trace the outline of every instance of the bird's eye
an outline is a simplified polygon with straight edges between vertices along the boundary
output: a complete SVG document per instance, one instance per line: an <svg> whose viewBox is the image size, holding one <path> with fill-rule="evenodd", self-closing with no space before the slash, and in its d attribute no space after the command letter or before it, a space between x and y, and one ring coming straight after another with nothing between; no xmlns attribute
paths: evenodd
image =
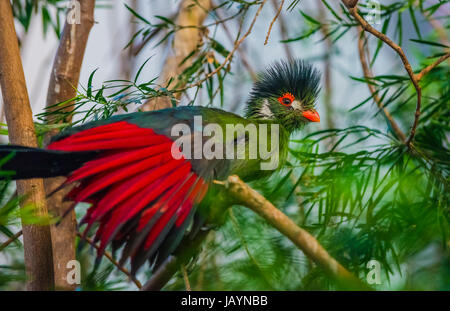
<svg viewBox="0 0 450 311"><path fill-rule="evenodd" d="M290 93L285 93L284 95L278 98L278 100L282 105L286 106L290 106L294 100L295 99L293 95Z"/></svg>

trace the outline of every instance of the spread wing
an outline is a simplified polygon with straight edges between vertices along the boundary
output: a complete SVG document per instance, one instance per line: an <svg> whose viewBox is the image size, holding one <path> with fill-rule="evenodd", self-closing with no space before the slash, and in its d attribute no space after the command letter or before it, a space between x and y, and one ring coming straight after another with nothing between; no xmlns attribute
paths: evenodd
<svg viewBox="0 0 450 311"><path fill-rule="evenodd" d="M142 128L135 124L123 120L109 124L101 125L81 131L49 144L48 149L73 152L94 150L100 151L98 156L70 174L66 183L77 183L76 187L68 194L68 198L76 202L88 202L92 204L80 224L88 224L83 234L87 234L94 224L99 224L94 239L100 243L98 255L101 256L106 246L113 241L116 248L125 245L122 255L122 263L130 256L133 274L147 259L156 257L159 246L164 242L167 248L174 249L179 242L195 209L195 205L201 201L208 189L208 184L205 180L205 174L201 175L194 171L191 162L182 156L176 159L172 156L172 140L163 134L157 134L152 128Z"/></svg>
<svg viewBox="0 0 450 311"><path fill-rule="evenodd" d="M172 149L176 137L172 136L171 129L174 124L186 124L192 131L188 136L192 141L200 129L195 129L194 116L201 115L205 122L216 123L233 122L249 122L239 116L216 109L197 107L181 107L151 112L136 113L114 117L108 121L97 121L65 131L54 139L47 149L72 152L96 151L97 156L69 174L66 183L72 183L76 185L68 195L68 199L73 200L75 205L79 202L87 202L91 205L80 224L86 224L85 235L93 228L97 228L94 240L99 243L98 260L108 244L112 244L114 250L124 246L120 260L122 264L130 257L132 274L147 260L160 262L173 252L180 242L195 212L196 206L204 197L207 192L209 184L214 178L224 178L229 174L232 161L224 159L187 159L179 149Z"/></svg>

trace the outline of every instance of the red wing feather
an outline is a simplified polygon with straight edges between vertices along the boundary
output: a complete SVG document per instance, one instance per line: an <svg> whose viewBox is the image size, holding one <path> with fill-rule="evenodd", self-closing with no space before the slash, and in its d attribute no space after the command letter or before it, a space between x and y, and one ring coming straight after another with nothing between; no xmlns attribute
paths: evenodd
<svg viewBox="0 0 450 311"><path fill-rule="evenodd" d="M119 166L138 161L154 155L160 154L167 150L168 146L172 146L172 142L162 144L145 148L140 148L129 151L118 153L114 153L89 162L75 172L71 174L69 181L73 181L78 180L97 173L104 172L110 169L119 167Z"/></svg>
<svg viewBox="0 0 450 311"><path fill-rule="evenodd" d="M173 141L166 136L155 133L152 129L143 128L125 121L121 121L84 130L52 143L47 149L66 151L100 151L98 156L70 174L66 183L75 182L79 183L66 197L76 202L88 202L92 204L82 221L87 224L85 235L95 223L99 224L94 241L100 241L99 257L112 240L122 239L121 244L134 244L125 246L133 261L136 254L146 254L145 260L154 255L156 249L166 237L172 226L180 227L191 213L195 204L199 203L208 190L208 184L192 170L191 163L183 157L174 160L171 151ZM144 258L139 258L139 264Z"/></svg>

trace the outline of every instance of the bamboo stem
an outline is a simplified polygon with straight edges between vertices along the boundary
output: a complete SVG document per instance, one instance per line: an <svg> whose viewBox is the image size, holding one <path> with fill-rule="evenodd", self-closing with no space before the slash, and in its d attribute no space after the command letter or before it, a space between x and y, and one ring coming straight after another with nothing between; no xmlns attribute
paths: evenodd
<svg viewBox="0 0 450 311"><path fill-rule="evenodd" d="M0 55L0 82L4 103L6 120L8 125L9 139L12 144L33 147L38 147L25 78L15 28L10 0L0 0L0 44L2 48ZM27 285L27 290L51 290L54 286L51 233L49 226L28 224L22 220L25 265L28 278ZM48 217L43 180L39 179L17 180L17 189L18 195L28 197L21 205L22 208L30 205L34 207L34 212L37 217Z"/></svg>
<svg viewBox="0 0 450 311"><path fill-rule="evenodd" d="M59 121L50 113L56 109L60 109L57 104L68 100L76 96L76 88L78 84L85 51L90 31L94 23L94 11L95 1L89 0L79 0L80 16L79 22L66 20L54 61L51 73L47 95L46 107L49 114L47 118L47 124L54 124ZM51 227L55 281L55 285L56 289L67 290L74 290L77 284L70 284L66 281L67 271L66 264L70 261L76 259L75 248L76 226L76 220L75 211L72 209L60 222L58 226L52 225ZM72 203L63 200L72 187L67 187L50 196L47 200L49 212L55 216L60 217L69 209ZM44 183L47 195L55 189L65 181L65 177L45 178ZM46 144L50 141L51 137L59 131L56 129L47 133L44 138ZM73 110L73 102L68 102L65 111L69 111ZM72 115L70 113L69 116L65 121L70 123ZM72 14L69 10L68 17Z"/></svg>

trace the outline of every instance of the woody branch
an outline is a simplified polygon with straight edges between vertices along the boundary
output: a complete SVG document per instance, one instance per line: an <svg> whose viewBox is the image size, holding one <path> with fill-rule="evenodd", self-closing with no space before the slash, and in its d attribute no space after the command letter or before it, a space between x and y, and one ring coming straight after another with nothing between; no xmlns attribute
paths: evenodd
<svg viewBox="0 0 450 311"><path fill-rule="evenodd" d="M399 56L402 62L404 67L407 72L412 83L416 91L417 97L416 109L415 112L413 125L412 125L409 136L406 141L405 144L409 147L415 135L421 111L421 89L419 85L418 81L415 76L411 65L404 52L402 48L394 42L386 35L380 32L371 26L358 12L357 5L359 0L342 0L349 12L361 26L364 30L370 33L382 41L393 49Z"/></svg>
<svg viewBox="0 0 450 311"><path fill-rule="evenodd" d="M332 257L314 237L305 230L296 225L293 221L278 209L264 197L245 183L237 175L232 175L224 182L217 182L215 183L223 185L234 202L250 209L262 217L281 233L292 241L304 254L336 279L339 283L347 288L362 289L370 289Z"/></svg>
<svg viewBox="0 0 450 311"><path fill-rule="evenodd" d="M75 97L86 47L90 31L94 23L94 13L95 1L89 0L80 0L79 5L68 11L66 20L54 61L49 82L46 105L48 113L61 108L59 104ZM55 280L56 289L73 290L77 284L69 284L66 280L66 263L75 258L76 219L74 209L62 219L58 226L51 226ZM50 196L47 200L49 212L55 216L62 216L70 207L72 203L63 200L65 196L70 190L70 186ZM56 177L43 180L47 195L65 181L65 177ZM56 128L46 134L44 138L45 143L49 142L52 136L59 132ZM73 102L67 102L63 107L64 111L71 112L74 107ZM48 124L54 124L58 122L50 113L46 120ZM64 121L71 122L72 113Z"/></svg>

